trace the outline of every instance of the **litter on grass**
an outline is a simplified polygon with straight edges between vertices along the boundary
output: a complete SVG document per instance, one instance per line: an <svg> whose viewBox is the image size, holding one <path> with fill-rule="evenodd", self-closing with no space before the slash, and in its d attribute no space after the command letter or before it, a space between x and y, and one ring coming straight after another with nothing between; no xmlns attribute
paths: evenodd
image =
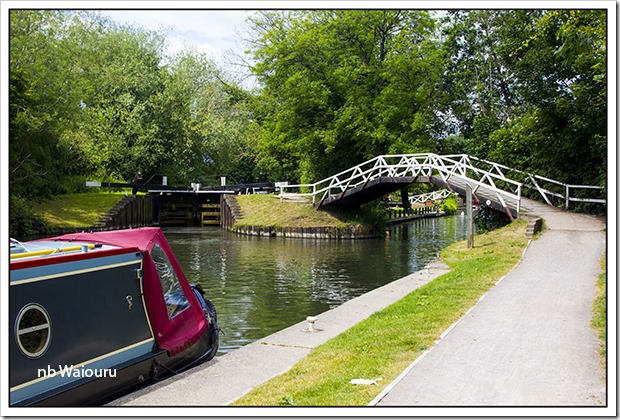
<svg viewBox="0 0 620 420"><path fill-rule="evenodd" d="M382 378L372 379L364 379L359 378L355 379L352 379L349 383L357 385L377 385L377 382L382 380Z"/></svg>

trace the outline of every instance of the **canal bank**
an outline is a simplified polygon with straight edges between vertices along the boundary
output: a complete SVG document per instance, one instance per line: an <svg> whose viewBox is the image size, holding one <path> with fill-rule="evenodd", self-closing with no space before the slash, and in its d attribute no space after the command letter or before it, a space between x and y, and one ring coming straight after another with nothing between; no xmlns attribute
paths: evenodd
<svg viewBox="0 0 620 420"><path fill-rule="evenodd" d="M401 210L390 209L387 215L377 216L366 210L357 209L352 213L332 213L328 211L316 210L308 200L284 200L275 196L240 197L233 195L223 195L221 203L221 227L230 231L243 235L310 239L357 239L380 238L386 236L385 228L419 219L445 216L446 212L439 210L439 206L433 203L421 205L407 210ZM251 219L246 218L249 212ZM258 218L255 213L261 213Z"/></svg>
<svg viewBox="0 0 620 420"><path fill-rule="evenodd" d="M313 328L315 332L310 332L307 321L303 321L210 361L188 371L112 402L107 406L126 407L158 407L158 412L163 412L167 406L225 406L233 402L269 379L288 370L296 363L309 354L311 350L345 331L374 313L396 302L415 290L449 271L448 267L440 261L434 261L422 270L414 273L348 301L338 307L320 314L306 314L316 318Z"/></svg>
<svg viewBox="0 0 620 420"><path fill-rule="evenodd" d="M561 217L545 217L549 228L522 255L522 260L462 318L444 331L439 342L416 360L370 404L405 406L417 405L428 406L474 405L495 406L500 410L505 406L545 405L551 409L566 406L606 406L605 378L596 349L598 342L589 325L592 314L592 282L600 270L595 263L604 248L604 224L591 223L594 219L562 212ZM217 406L232 403L236 398L272 377L288 370L319 344L338 334L337 330L345 331L389 303L376 301L397 293L395 286L405 284L406 290L401 296L421 286L425 275L433 276L435 270L445 270L446 277L453 274L444 267L431 265L425 270L413 274L353 300L331 311L320 314L314 328L320 330L322 321L325 325L322 331L310 333L306 323L302 322L175 378L114 402L110 405L127 407L156 405L158 412L164 412L164 406ZM419 398L429 395L446 401L431 403ZM531 310L515 310L514 305L531 305ZM443 373L446 366L456 369L457 374ZM472 324L480 325L479 332L471 333ZM426 379L416 378L415 372L428 374ZM457 388L456 393L445 393L446 387ZM489 387L490 380L504 385ZM520 354L523 360L519 362L511 356ZM558 287L557 281L572 287ZM243 413L227 409L227 413ZM559 224L557 220L571 220ZM481 344L485 351L478 350ZM453 380L462 376L462 381Z"/></svg>
<svg viewBox="0 0 620 420"><path fill-rule="evenodd" d="M597 217L569 212L526 199L521 200L526 213L544 218L545 229L526 249L520 262L469 311L456 325L445 332L437 344L415 360L368 405L389 407L415 406L416 414L421 407L459 407L458 415L468 415L467 408L484 407L486 415L497 415L508 406L511 410L508 415L532 415L532 408L537 408L536 415L591 416L612 416L616 414L615 392L607 390L606 373L599 353L601 342L591 324L596 293L596 281L601 272L600 259L606 249L606 221ZM613 368L608 370L609 386L613 386Z"/></svg>

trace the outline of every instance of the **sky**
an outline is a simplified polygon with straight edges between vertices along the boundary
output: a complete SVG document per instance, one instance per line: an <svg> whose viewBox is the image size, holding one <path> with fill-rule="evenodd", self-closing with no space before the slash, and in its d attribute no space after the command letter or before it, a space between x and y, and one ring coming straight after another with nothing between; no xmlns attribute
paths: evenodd
<svg viewBox="0 0 620 420"><path fill-rule="evenodd" d="M188 45L194 46L199 50L221 57L226 50L234 50L243 52L243 47L236 34L244 25L244 20L253 12L242 10L104 10L100 12L117 22L140 26L150 30L163 30L167 35L170 44L169 47L171 51L177 51Z"/></svg>
<svg viewBox="0 0 620 420"><path fill-rule="evenodd" d="M253 12L244 10L178 10L102 10L101 13L116 22L123 24L128 24L162 32L166 35L167 43L166 54L173 54L184 49L190 48L206 53L231 73L245 79L243 83L247 89L254 87L255 81L239 68L230 64L230 54L232 53L249 59L244 53L245 47L240 37L243 31L245 19Z"/></svg>

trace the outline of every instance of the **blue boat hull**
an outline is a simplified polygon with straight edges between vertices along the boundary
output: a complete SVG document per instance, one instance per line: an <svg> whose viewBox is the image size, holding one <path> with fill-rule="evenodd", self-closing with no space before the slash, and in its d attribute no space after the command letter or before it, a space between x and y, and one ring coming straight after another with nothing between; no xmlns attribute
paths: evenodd
<svg viewBox="0 0 620 420"><path fill-rule="evenodd" d="M71 260L51 265L24 264L16 269L12 268L10 278L10 317L15 320L14 336L9 345L10 381L10 405L15 406L95 406L103 404L215 356L218 344L218 333L215 321L198 341L182 351L171 356L169 352L159 348L149 317L149 308L144 298L143 269L144 255L134 249L127 252L117 252L100 257ZM28 311L33 308L44 314L39 325L24 327L29 321Z"/></svg>

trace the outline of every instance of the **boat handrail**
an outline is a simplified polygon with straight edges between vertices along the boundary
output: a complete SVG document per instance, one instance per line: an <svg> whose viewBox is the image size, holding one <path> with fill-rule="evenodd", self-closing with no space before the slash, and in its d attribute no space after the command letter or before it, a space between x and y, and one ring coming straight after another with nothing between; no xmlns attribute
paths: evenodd
<svg viewBox="0 0 620 420"><path fill-rule="evenodd" d="M25 244L13 238L10 238L10 247L12 248L17 246L18 245L22 248L27 252L29 252L29 250L25 245Z"/></svg>
<svg viewBox="0 0 620 420"><path fill-rule="evenodd" d="M32 251L21 253L11 254L10 257L11 260L19 258L24 258L43 255L50 255L50 254L67 252L83 250L93 249L102 247L102 244L98 243L96 244L92 244L73 246L61 248L54 248L36 251Z"/></svg>

